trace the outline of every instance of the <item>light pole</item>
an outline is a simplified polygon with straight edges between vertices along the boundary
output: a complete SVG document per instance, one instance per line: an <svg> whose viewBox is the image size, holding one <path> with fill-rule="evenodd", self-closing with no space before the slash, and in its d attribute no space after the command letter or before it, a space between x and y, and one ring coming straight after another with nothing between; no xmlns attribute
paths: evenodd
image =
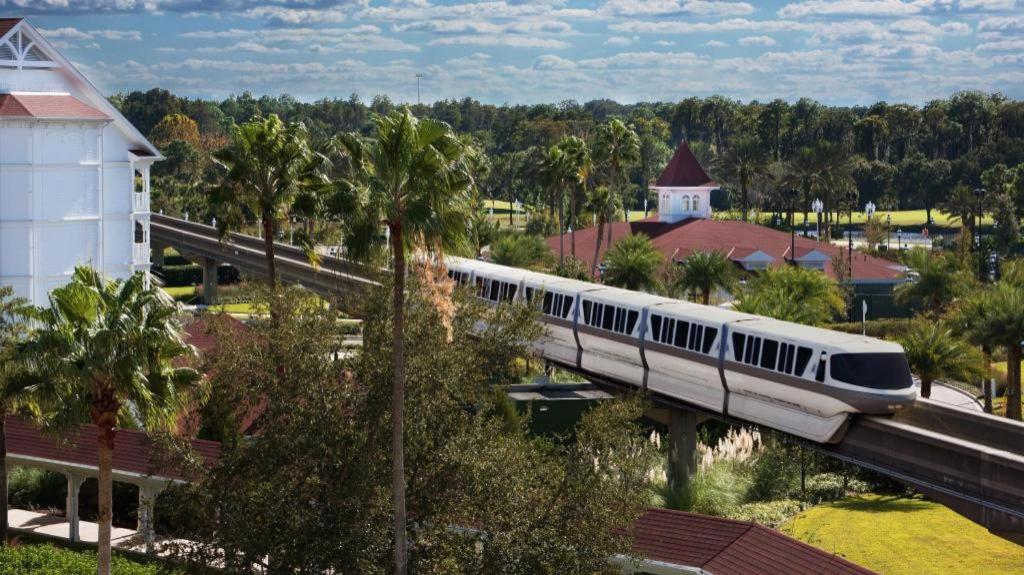
<svg viewBox="0 0 1024 575"><path fill-rule="evenodd" d="M903 249L902 242L902 229L898 228L896 232L897 238L897 244L898 250L902 250Z"/></svg>
<svg viewBox="0 0 1024 575"><path fill-rule="evenodd" d="M890 239L891 223L892 217L891 219L891 214L886 214L886 251L888 252L890 248Z"/></svg>
<svg viewBox="0 0 1024 575"><path fill-rule="evenodd" d="M853 258L852 253L853 249L852 228L852 214L855 208L856 194L851 191L847 195L849 213L848 214L848 228L847 232L848 240L848 261L849 267L848 272L850 275L849 279L852 285L853 274L852 267Z"/></svg>
<svg viewBox="0 0 1024 575"><path fill-rule="evenodd" d="M816 223L816 241L820 241L820 236L821 214L824 206L821 200L816 198L811 204L812 210L816 215L817 222Z"/></svg>
<svg viewBox="0 0 1024 575"><path fill-rule="evenodd" d="M420 88L421 80L424 74L418 73L415 75L417 83L417 105L421 105L421 92Z"/></svg>
<svg viewBox="0 0 1024 575"><path fill-rule="evenodd" d="M516 219L517 221L518 219L518 215L522 208L522 204L520 200L516 199L513 204L513 209Z"/></svg>
<svg viewBox="0 0 1024 575"><path fill-rule="evenodd" d="M865 206L865 212L869 223L871 221L876 210L876 207L874 203L869 200ZM866 232L866 227L865 230L865 242L869 250L874 248L869 242Z"/></svg>

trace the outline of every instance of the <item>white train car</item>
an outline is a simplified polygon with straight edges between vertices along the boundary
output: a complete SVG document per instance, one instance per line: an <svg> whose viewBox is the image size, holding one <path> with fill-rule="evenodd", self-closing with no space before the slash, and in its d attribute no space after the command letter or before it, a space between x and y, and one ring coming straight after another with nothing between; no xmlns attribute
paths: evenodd
<svg viewBox="0 0 1024 575"><path fill-rule="evenodd" d="M895 412L912 403L917 396L903 350L898 344L615 288L461 258L449 258L449 275L459 283L476 285L478 296L494 304L519 301L538 305L547 334L536 344L540 354L549 361L711 410L818 442L838 441L850 413L882 414Z"/></svg>

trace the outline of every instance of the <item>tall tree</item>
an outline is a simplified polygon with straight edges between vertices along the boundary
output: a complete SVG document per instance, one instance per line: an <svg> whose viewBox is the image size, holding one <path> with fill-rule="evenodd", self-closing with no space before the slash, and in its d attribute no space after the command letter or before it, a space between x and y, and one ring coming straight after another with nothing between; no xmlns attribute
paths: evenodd
<svg viewBox="0 0 1024 575"><path fill-rule="evenodd" d="M972 274L961 267L954 257L948 254L933 253L921 248L916 248L906 253L905 262L912 272L912 281L899 285L895 291L895 298L900 303L920 306L929 313L939 313L950 305L957 298L967 294L973 284Z"/></svg>
<svg viewBox="0 0 1024 575"><path fill-rule="evenodd" d="M808 325L819 326L833 321L844 313L847 308L843 293L836 282L819 271L793 266L786 266L778 268L771 268L753 278L739 294L735 309L739 311Z"/></svg>
<svg viewBox="0 0 1024 575"><path fill-rule="evenodd" d="M705 305L709 305L712 291L716 289L732 289L735 285L737 280L736 265L720 251L702 251L694 251L678 264L679 268L679 275L674 287L678 291L683 293L696 292L700 294L701 302Z"/></svg>
<svg viewBox="0 0 1024 575"><path fill-rule="evenodd" d="M740 193L741 219L747 222L751 200L750 195L753 182L764 170L767 164L766 158L758 143L753 138L744 138L732 144L724 154L719 155L715 163L716 175Z"/></svg>
<svg viewBox="0 0 1024 575"><path fill-rule="evenodd" d="M899 338L912 372L919 377L921 384L921 396L929 398L933 382L946 377L968 382L983 375L983 365L984 359L980 351L955 335L952 330L941 322L918 318L912 322L909 330Z"/></svg>
<svg viewBox="0 0 1024 575"><path fill-rule="evenodd" d="M257 217L261 223L268 274L268 284L272 287L277 285L274 242L280 221L287 216L287 211L304 185L314 182L318 169L324 166L326 159L312 152L306 128L300 123L286 125L275 114L267 118L258 118L232 128L230 145L214 154L215 162L224 170L221 183L214 188L211 199L218 217L218 229L223 234L240 226L250 217Z"/></svg>
<svg viewBox="0 0 1024 575"><path fill-rule="evenodd" d="M563 154L563 167L566 171L565 175L570 193L568 198L570 211L569 224L573 230L577 230L579 226L577 221L578 205L580 198L585 196L586 189L591 177L592 159L589 147L583 139L576 136L569 136L562 139L558 145ZM576 258L575 241L575 234L570 234L570 254Z"/></svg>
<svg viewBox="0 0 1024 575"><path fill-rule="evenodd" d="M635 234L621 238L605 255L606 270L604 276L604 280L606 284L627 289L652 292L657 291L659 287L658 273L663 263L663 256L655 247L647 235L641 234Z"/></svg>
<svg viewBox="0 0 1024 575"><path fill-rule="evenodd" d="M596 186L587 197L587 207L595 216L597 227L595 238L594 258L591 264L590 273L594 275L599 262L600 248L603 238L604 227L621 207L619 195L615 194L606 186Z"/></svg>
<svg viewBox="0 0 1024 575"><path fill-rule="evenodd" d="M593 151L594 161L605 173L607 183L613 195L619 197L619 203L624 205L629 200L624 189L627 181L628 170L640 160L640 141L636 132L631 128L618 119L613 119L599 128L598 135ZM608 227L607 246L611 248L612 238L612 227Z"/></svg>
<svg viewBox="0 0 1024 575"><path fill-rule="evenodd" d="M356 168L350 176L338 182L339 193L356 198L348 227L346 242L351 253L358 257L370 257L379 243L381 225L387 228L393 267L392 287L393 343L391 357L392 397L392 483L395 571L400 575L407 573L408 565L405 461L404 456L405 370L405 297L406 261L413 249L420 247L430 250L455 250L466 245L467 221L471 214L473 183L469 163L470 151L448 124L432 119L418 119L406 108L374 119L375 132L373 140L364 144L356 134L347 134L339 139Z"/></svg>
<svg viewBox="0 0 1024 575"><path fill-rule="evenodd" d="M87 417L98 429L98 575L110 575L112 499L112 458L118 428L134 425L150 430L176 431L183 411L194 398L202 378L194 369L177 366L175 359L193 354L191 346L185 343L179 317L182 309L159 288L149 286L144 273L137 273L125 280L108 281L92 268L77 267L70 283L51 291L49 306L37 309L33 314L38 327L23 350L40 390L46 390L44 403L57 425L70 429Z"/></svg>
<svg viewBox="0 0 1024 575"><path fill-rule="evenodd" d="M556 202L557 209L559 244L559 264L564 263L564 240L565 232L564 209L569 181L569 165L566 155L560 146L555 145L550 147L547 153L543 158L540 170L541 174L541 179L547 188L551 211L556 211Z"/></svg>
<svg viewBox="0 0 1024 575"><path fill-rule="evenodd" d="M32 398L31 381L21 378L16 360L17 346L21 344L27 332L26 318L31 310L27 299L13 296L13 288L9 286L0 286L0 513L0 546L6 545L8 530L8 472L6 458L6 432L5 425L7 416L33 404Z"/></svg>

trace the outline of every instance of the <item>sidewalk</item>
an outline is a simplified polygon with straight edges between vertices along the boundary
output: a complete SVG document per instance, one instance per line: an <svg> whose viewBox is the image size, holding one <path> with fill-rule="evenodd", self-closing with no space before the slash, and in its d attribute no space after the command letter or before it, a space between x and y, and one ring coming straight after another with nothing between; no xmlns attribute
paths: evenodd
<svg viewBox="0 0 1024 575"><path fill-rule="evenodd" d="M20 509L11 508L8 513L10 528L14 532L47 536L67 541L69 537L69 522L62 516L53 515ZM145 545L136 530L114 527L111 536L113 547L139 553L145 553ZM82 520L79 524L81 542L95 545L98 540L98 527L96 523Z"/></svg>

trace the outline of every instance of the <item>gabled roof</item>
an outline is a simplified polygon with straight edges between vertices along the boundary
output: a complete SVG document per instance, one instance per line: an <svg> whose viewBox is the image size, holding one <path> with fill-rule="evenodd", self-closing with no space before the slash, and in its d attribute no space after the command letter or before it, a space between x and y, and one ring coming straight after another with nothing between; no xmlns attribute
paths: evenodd
<svg viewBox="0 0 1024 575"><path fill-rule="evenodd" d="M48 64L54 72L64 75L73 87L73 95L89 106L107 116L129 142L129 148L141 148L147 152L143 155L137 155L159 159L163 158L158 149L143 136L107 99L82 73L78 70L35 28L26 20L18 18L0 19L0 38L13 34L16 28L33 42L34 48L39 50L53 64Z"/></svg>
<svg viewBox="0 0 1024 575"><path fill-rule="evenodd" d="M634 551L639 553L646 559L677 566L694 568L715 575L873 575L872 571L770 529L751 522L731 520L663 509L648 509L631 528Z"/></svg>
<svg viewBox="0 0 1024 575"><path fill-rule="evenodd" d="M701 187L715 184L702 167L690 149L687 142L683 141L678 147L669 163L655 183L655 187Z"/></svg>
<svg viewBox="0 0 1024 575"><path fill-rule="evenodd" d="M18 118L52 119L75 120L97 120L101 121L110 120L111 117L68 94L0 94L0 117Z"/></svg>

